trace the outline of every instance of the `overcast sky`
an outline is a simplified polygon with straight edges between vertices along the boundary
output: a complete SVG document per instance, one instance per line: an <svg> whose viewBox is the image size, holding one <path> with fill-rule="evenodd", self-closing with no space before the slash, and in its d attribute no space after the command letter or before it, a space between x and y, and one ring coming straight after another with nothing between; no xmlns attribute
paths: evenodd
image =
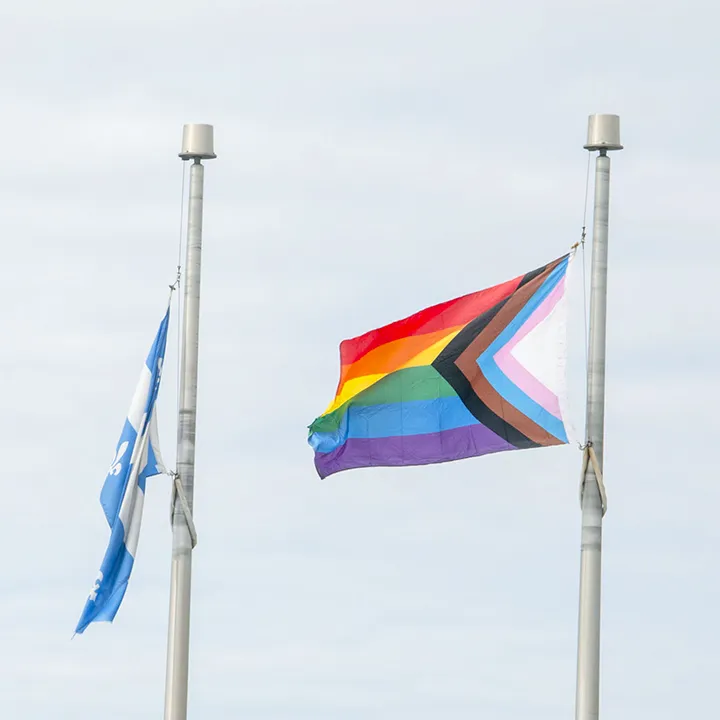
<svg viewBox="0 0 720 720"><path fill-rule="evenodd" d="M338 380L338 342L432 304L518 276L563 254L581 233L587 159L584 145L588 113L618 113L625 150L612 156L606 450L609 509L605 522L601 714L615 720L701 718L717 700L719 569L718 401L717 219L719 12L709 0L483 3L471 0L188 0L117 3L25 0L0 9L2 281L0 579L0 714L9 720L155 719L162 716L170 566L169 479L150 481L138 555L127 596L113 625L99 624L70 639L106 547L108 532L98 497L144 359L159 322L176 266L183 167L178 157L183 122L214 123L218 160L207 162L199 390L190 695L190 717L277 720L552 720L573 717L580 527L578 488L581 454L576 446L517 452L422 468L360 470L318 480L305 428L329 403ZM173 324L159 411L161 446L173 465L177 327ZM576 424L583 427L582 293L577 293L570 374Z"/></svg>

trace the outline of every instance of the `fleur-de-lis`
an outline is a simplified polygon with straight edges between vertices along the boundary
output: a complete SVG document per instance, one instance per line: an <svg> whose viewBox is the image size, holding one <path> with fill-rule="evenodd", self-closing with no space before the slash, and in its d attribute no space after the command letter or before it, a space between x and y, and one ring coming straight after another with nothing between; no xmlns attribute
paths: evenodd
<svg viewBox="0 0 720 720"><path fill-rule="evenodd" d="M103 579L103 575L102 571L99 571L95 582L89 594L89 598L91 601L95 601L97 597L97 592L99 589Z"/></svg>
<svg viewBox="0 0 720 720"><path fill-rule="evenodd" d="M113 460L108 474L116 476L121 472L122 468L122 463L121 461L129 445L129 441L125 441L118 447L115 458Z"/></svg>

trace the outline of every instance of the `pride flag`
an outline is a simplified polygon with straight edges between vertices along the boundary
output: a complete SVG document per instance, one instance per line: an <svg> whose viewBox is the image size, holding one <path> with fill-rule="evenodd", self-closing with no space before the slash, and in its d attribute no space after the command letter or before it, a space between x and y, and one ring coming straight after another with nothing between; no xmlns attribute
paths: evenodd
<svg viewBox="0 0 720 720"><path fill-rule="evenodd" d="M336 396L326 411L310 425L308 442L315 451L315 464L320 477L358 467L420 465L443 462L508 450L556 445L568 443L565 419L566 279L574 251L538 269L504 283L425 309L411 316L340 343L341 371Z"/></svg>

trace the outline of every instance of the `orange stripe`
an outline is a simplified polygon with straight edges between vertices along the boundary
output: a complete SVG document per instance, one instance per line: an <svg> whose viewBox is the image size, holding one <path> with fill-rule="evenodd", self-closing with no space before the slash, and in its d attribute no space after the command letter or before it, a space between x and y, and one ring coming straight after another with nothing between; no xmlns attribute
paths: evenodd
<svg viewBox="0 0 720 720"><path fill-rule="evenodd" d="M385 374L401 368L410 360L445 337L449 337L458 331L462 326L456 326L421 335L416 335L403 338L386 343L372 350L350 365L342 366L341 371L340 387L349 380L366 375Z"/></svg>
<svg viewBox="0 0 720 720"><path fill-rule="evenodd" d="M401 364L392 368L390 372L366 374L358 377L352 378L341 384L334 399L323 415L329 414L353 397L388 375L392 372L406 368L427 365L434 361L441 352L464 326L450 331L445 330L442 337L433 344L424 348Z"/></svg>

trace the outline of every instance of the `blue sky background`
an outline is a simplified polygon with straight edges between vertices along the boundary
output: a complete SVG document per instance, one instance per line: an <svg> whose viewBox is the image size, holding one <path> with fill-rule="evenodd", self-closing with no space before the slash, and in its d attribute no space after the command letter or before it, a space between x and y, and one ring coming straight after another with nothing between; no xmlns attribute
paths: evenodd
<svg viewBox="0 0 720 720"><path fill-rule="evenodd" d="M145 520L131 586L116 621L69 640L106 547L108 530L97 497L174 274L180 222L181 162L177 159L183 122L213 122L219 159L207 163L199 405L190 706L191 717L315 720L555 719L573 715L580 529L578 490L581 453L572 447L502 454L440 466L344 473L321 483L315 475L305 427L327 406L337 383L339 341L437 302L517 276L562 254L579 238L585 187L587 114L620 113L625 151L612 155L606 452L609 510L605 522L601 713L616 719L702 717L716 700L720 535L716 511L720 497L713 451L718 428L717 241L718 12L709 2L519 2L491 5L461 0L295 0L95 3L30 1L0 10L3 248L0 453L2 458L0 613L0 691L4 717L21 720L155 718L162 714L170 559L169 479L148 482ZM160 434L167 461L173 462L177 326L173 325L160 404ZM582 427L583 363L581 307L577 302L572 329L570 382L577 423Z"/></svg>

